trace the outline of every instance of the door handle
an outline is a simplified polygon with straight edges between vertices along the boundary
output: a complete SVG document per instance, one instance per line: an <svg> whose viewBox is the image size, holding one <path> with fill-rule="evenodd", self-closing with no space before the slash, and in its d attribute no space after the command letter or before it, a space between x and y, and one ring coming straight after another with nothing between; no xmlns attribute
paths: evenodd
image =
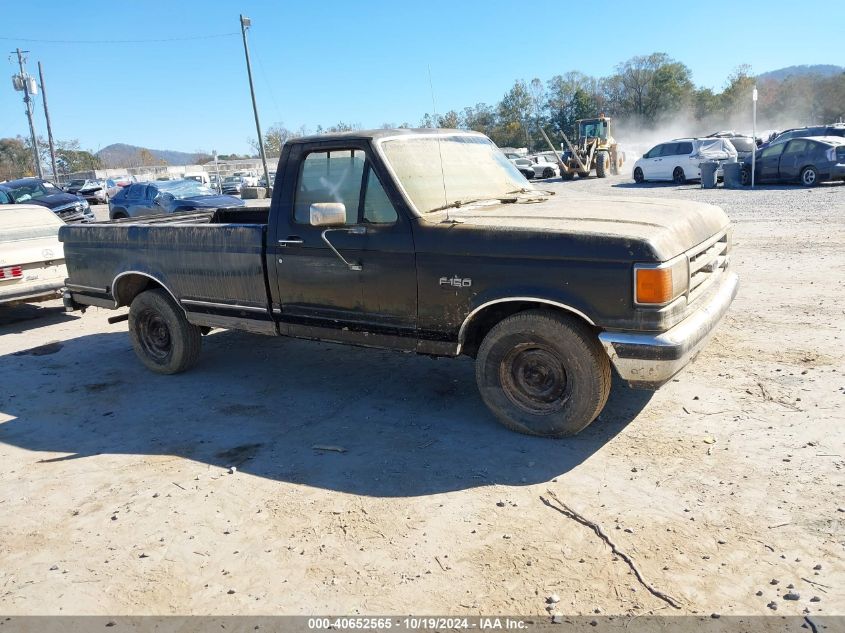
<svg viewBox="0 0 845 633"><path fill-rule="evenodd" d="M288 236L288 238L283 240L278 240L278 244L284 246L295 245L299 245L303 244L303 239L297 236Z"/></svg>

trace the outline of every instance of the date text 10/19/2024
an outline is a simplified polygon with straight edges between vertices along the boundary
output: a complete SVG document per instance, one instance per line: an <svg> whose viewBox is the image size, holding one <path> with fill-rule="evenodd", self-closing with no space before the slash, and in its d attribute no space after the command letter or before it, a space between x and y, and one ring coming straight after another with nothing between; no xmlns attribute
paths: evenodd
<svg viewBox="0 0 845 633"><path fill-rule="evenodd" d="M409 616L400 618L380 617L323 617L309 618L307 623L308 629L315 630L389 630L406 631L436 629L521 630L527 628L527 623L521 619L505 617L413 617Z"/></svg>

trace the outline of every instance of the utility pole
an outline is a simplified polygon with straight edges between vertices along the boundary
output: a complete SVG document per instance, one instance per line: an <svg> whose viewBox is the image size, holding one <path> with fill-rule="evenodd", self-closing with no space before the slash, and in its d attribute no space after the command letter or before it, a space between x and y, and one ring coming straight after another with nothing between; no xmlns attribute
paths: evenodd
<svg viewBox="0 0 845 633"><path fill-rule="evenodd" d="M755 183L755 178L756 156L757 151L756 138L756 117L758 94L756 83L752 92L753 109L752 122L752 137L753 141L752 154L751 187L753 190Z"/></svg>
<svg viewBox="0 0 845 633"><path fill-rule="evenodd" d="M247 42L247 28L251 26L251 19L241 14L240 19L249 83L253 107L261 159L263 167L265 180L268 188L270 187L269 171L268 169L263 137L260 125L251 69L250 57Z"/></svg>
<svg viewBox="0 0 845 633"><path fill-rule="evenodd" d="M16 90L24 92L24 101L26 108L26 113L28 120L37 176L43 179L43 175L37 141L33 118L33 110L31 94L35 92L35 84L33 79L26 74L24 66L24 59L23 54L30 51L23 51L19 48L14 52L17 54L20 70L20 74L13 77L14 86Z"/></svg>
<svg viewBox="0 0 845 633"><path fill-rule="evenodd" d="M39 60L38 64L39 74L42 96L47 129L48 139L53 177L54 180L57 184L59 178L57 170L55 149L47 101L46 90L41 62Z"/></svg>

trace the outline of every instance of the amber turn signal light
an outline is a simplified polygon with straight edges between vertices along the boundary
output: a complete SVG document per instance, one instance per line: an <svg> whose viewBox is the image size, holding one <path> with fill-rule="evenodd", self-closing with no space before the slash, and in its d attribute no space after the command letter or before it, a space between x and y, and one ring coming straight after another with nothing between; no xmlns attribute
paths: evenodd
<svg viewBox="0 0 845 633"><path fill-rule="evenodd" d="M673 285L672 272L671 268L652 268L654 269L643 268L636 271L636 302L642 304L663 304L668 302L672 299L673 291Z"/></svg>

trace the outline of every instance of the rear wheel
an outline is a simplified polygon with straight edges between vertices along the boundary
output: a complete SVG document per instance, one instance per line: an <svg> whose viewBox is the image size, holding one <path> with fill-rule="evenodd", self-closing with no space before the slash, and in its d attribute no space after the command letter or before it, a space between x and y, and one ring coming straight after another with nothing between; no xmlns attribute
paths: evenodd
<svg viewBox="0 0 845 633"><path fill-rule="evenodd" d="M676 167L673 173L673 181L677 184L686 184L686 177L684 172L682 168Z"/></svg>
<svg viewBox="0 0 845 633"><path fill-rule="evenodd" d="M608 170L610 166L610 157L608 151L599 151L596 156L596 176L599 178L605 178Z"/></svg>
<svg viewBox="0 0 845 633"><path fill-rule="evenodd" d="M635 182L638 183L643 183L644 181L644 175L642 170L640 167L636 167L633 172L633 177Z"/></svg>
<svg viewBox="0 0 845 633"><path fill-rule="evenodd" d="M151 371L162 374L173 374L183 372L195 364L198 359L201 348L201 329L187 321L184 313L165 290L158 288L140 293L132 302L129 313L129 330L134 350L140 361Z"/></svg>
<svg viewBox="0 0 845 633"><path fill-rule="evenodd" d="M802 185L808 187L815 186L818 182L818 172L815 167L810 166L804 168L801 173L800 180Z"/></svg>
<svg viewBox="0 0 845 633"><path fill-rule="evenodd" d="M741 181L742 186L749 186L751 183L751 173L749 169L743 168L742 167L740 175Z"/></svg>
<svg viewBox="0 0 845 633"><path fill-rule="evenodd" d="M125 210L121 209L116 209L118 210L113 211L111 215L112 219L123 219L128 218L128 215Z"/></svg>
<svg viewBox="0 0 845 633"><path fill-rule="evenodd" d="M526 434L550 437L562 437L576 434L591 423L600 413L608 398L611 381L610 362L595 335L587 326L573 317L545 310L531 310L508 317L496 325L483 340L476 359L476 380L482 399L500 422L508 428Z"/></svg>

